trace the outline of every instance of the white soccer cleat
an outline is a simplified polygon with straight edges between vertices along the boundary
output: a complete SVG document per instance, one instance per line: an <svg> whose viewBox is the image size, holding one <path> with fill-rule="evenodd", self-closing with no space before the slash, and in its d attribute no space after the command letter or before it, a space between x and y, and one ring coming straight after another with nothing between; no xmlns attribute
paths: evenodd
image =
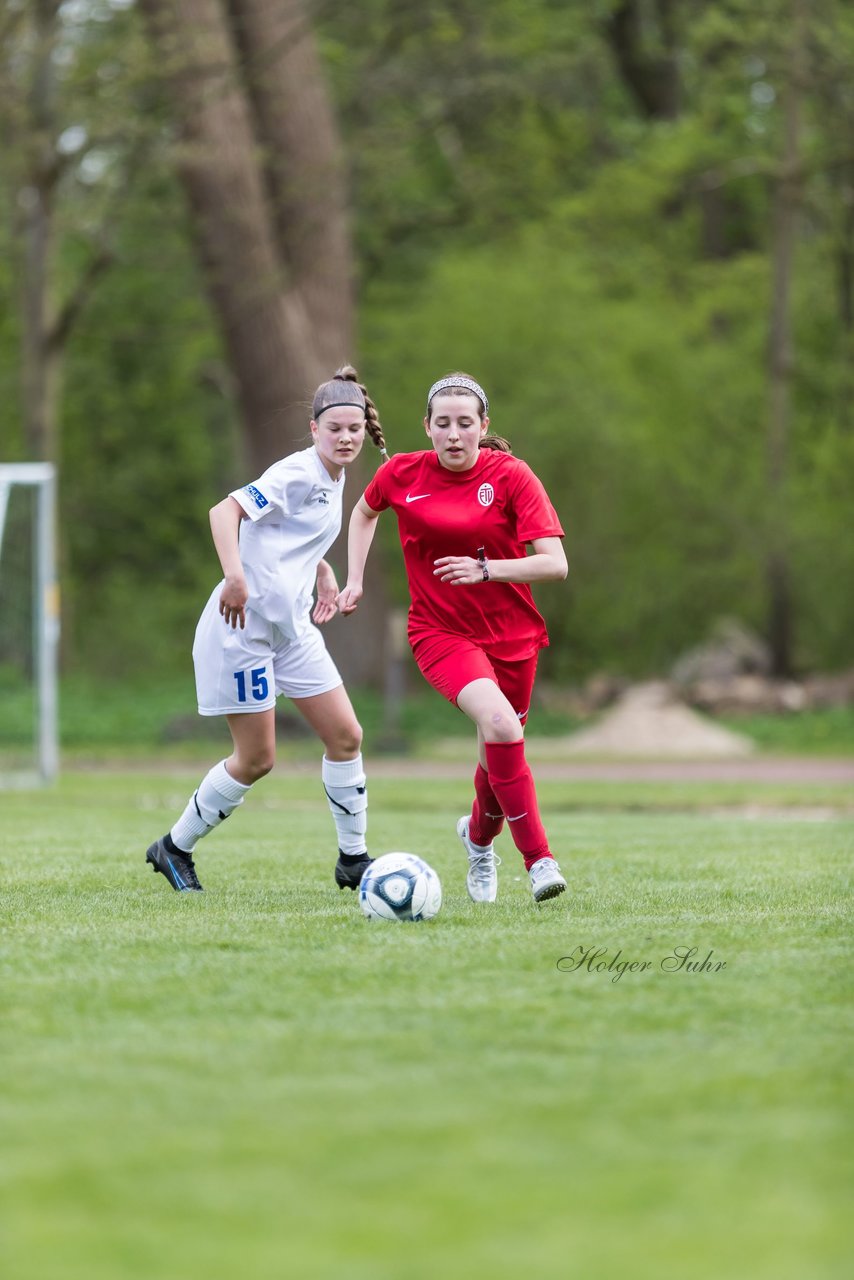
<svg viewBox="0 0 854 1280"><path fill-rule="evenodd" d="M541 858L532 865L529 871L532 893L535 901L540 902L558 896L566 890L567 884L561 873L559 866L553 857L547 856Z"/></svg>
<svg viewBox="0 0 854 1280"><path fill-rule="evenodd" d="M468 832L470 816L463 816L457 822L456 831L465 849L470 864L466 882L469 896L474 902L492 903L496 901L498 886L497 867L500 863L500 858L495 853L492 844L482 849L474 846L469 839Z"/></svg>

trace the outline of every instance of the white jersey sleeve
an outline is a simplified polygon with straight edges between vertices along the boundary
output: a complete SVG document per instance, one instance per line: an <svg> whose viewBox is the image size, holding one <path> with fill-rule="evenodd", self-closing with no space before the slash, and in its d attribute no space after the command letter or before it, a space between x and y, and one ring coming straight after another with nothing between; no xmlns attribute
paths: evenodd
<svg viewBox="0 0 854 1280"><path fill-rule="evenodd" d="M260 478L231 494L253 522L269 519L271 515L280 517L293 515L303 505L316 479L307 469L302 454L296 454L274 464L264 472Z"/></svg>

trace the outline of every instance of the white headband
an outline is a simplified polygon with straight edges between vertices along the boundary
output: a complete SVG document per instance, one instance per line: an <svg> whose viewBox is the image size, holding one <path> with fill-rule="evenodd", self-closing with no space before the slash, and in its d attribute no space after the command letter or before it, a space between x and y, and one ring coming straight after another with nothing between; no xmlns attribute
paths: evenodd
<svg viewBox="0 0 854 1280"><path fill-rule="evenodd" d="M430 404L437 393L448 388L464 388L475 393L483 403L484 414L488 414L488 399L480 384L468 377L457 375L443 378L433 384L428 394L427 401L427 410L429 415Z"/></svg>

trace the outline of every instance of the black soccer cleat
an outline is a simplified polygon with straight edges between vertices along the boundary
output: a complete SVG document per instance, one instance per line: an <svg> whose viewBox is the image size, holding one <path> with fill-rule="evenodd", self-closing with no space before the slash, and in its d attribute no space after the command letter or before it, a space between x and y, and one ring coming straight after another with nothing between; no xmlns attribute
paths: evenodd
<svg viewBox="0 0 854 1280"><path fill-rule="evenodd" d="M373 861L367 854L349 857L339 851L339 856L335 868L335 880L340 889L346 889L357 890L364 874Z"/></svg>
<svg viewBox="0 0 854 1280"><path fill-rule="evenodd" d="M147 849L146 862L151 864L155 872L162 873L175 891L182 892L202 892L203 888L197 877L193 860L190 854L177 849L168 834L154 843Z"/></svg>

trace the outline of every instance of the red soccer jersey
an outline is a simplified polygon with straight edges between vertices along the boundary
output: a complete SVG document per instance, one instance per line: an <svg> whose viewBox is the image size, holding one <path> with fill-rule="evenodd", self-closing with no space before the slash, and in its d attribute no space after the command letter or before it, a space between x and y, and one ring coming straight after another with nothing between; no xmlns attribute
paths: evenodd
<svg viewBox="0 0 854 1280"><path fill-rule="evenodd" d="M483 546L487 559L501 560L525 558L525 544L542 537L563 536L563 530L541 482L521 459L492 449L480 449L475 467L460 473L442 467L434 450L397 455L381 466L363 494L372 510L393 509L397 517L410 591L409 638L413 645L438 631L462 636L477 643L487 654L507 661L524 659L549 643L546 628L527 584L493 582L455 587L434 576L434 560L445 555L476 557Z"/></svg>

